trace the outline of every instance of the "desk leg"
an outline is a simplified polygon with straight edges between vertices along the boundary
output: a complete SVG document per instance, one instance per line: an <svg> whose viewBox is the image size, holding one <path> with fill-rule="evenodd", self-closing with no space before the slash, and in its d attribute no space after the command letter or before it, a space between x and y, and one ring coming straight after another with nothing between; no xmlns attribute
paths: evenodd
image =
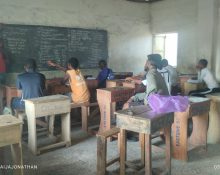
<svg viewBox="0 0 220 175"><path fill-rule="evenodd" d="M51 115L50 117L49 115L49 134L52 136L54 136L54 127L55 115Z"/></svg>
<svg viewBox="0 0 220 175"><path fill-rule="evenodd" d="M127 145L127 137L126 130L122 129L120 129L120 175L125 175L125 163L126 159Z"/></svg>
<svg viewBox="0 0 220 175"><path fill-rule="evenodd" d="M21 165L19 166L23 165L22 152L22 148L21 143L16 143L18 144L13 144L12 143L11 148L13 163L15 165ZM19 169L14 169L14 175L23 175L23 169L21 168Z"/></svg>
<svg viewBox="0 0 220 175"><path fill-rule="evenodd" d="M175 159L187 161L188 160L187 149L188 147L187 142L188 144L187 137L188 119L188 112L176 112L174 118L174 122L172 130L173 133L172 136L173 139L172 140L173 156Z"/></svg>
<svg viewBox="0 0 220 175"><path fill-rule="evenodd" d="M104 137L98 136L97 139L97 175L105 175L106 173L106 163L107 147L107 141Z"/></svg>
<svg viewBox="0 0 220 175"><path fill-rule="evenodd" d="M62 126L61 133L62 131L61 135L62 141L65 141L66 143L67 148L69 146L71 146L71 135L70 120L70 113L65 113L67 114L62 114L61 117L61 126L62 124L61 128Z"/></svg>
<svg viewBox="0 0 220 175"><path fill-rule="evenodd" d="M85 106L82 106L81 108L82 122L82 130L87 133L88 133L88 121L89 111L89 107Z"/></svg>
<svg viewBox="0 0 220 175"><path fill-rule="evenodd" d="M211 100L210 111L209 116L209 120L208 135L207 142L211 144L215 144L220 142L220 100Z"/></svg>
<svg viewBox="0 0 220 175"><path fill-rule="evenodd" d="M169 174L167 175L171 175L171 126L170 126L164 129L165 136L166 150L166 168L168 169L165 171Z"/></svg>
<svg viewBox="0 0 220 175"><path fill-rule="evenodd" d="M144 166L145 164L145 134L143 133L139 133L139 138L141 149L141 162Z"/></svg>
<svg viewBox="0 0 220 175"><path fill-rule="evenodd" d="M103 100L98 100L100 111L100 116L101 118L100 123L99 132L102 132L107 130L111 128L111 110L112 112L111 104L110 102L102 101Z"/></svg>
<svg viewBox="0 0 220 175"><path fill-rule="evenodd" d="M205 150L206 149L207 143L207 137L208 121L208 112L199 116L195 116L191 119L193 119L193 130L191 135L189 139L190 144L192 144L194 146L205 146Z"/></svg>
<svg viewBox="0 0 220 175"><path fill-rule="evenodd" d="M145 175L152 175L152 164L151 160L152 162L151 149L151 135L149 134L145 134L145 145L146 143L145 150L146 148L145 155Z"/></svg>
<svg viewBox="0 0 220 175"><path fill-rule="evenodd" d="M33 154L37 155L37 140L36 125L36 119L34 115L34 113L33 115L30 111L29 115L27 112L28 128L28 146L30 150L31 150Z"/></svg>

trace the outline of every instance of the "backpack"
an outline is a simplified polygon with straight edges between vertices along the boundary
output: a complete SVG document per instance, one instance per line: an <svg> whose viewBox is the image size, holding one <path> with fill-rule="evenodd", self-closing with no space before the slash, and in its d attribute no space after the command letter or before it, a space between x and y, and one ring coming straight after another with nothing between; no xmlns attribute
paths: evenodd
<svg viewBox="0 0 220 175"><path fill-rule="evenodd" d="M110 69L108 69L108 73L107 80L113 80L114 79L114 75L112 70Z"/></svg>

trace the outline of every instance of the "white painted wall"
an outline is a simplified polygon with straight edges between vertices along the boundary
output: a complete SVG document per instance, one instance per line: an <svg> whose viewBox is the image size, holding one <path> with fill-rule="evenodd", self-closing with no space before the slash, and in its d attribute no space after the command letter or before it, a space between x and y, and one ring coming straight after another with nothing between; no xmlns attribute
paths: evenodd
<svg viewBox="0 0 220 175"><path fill-rule="evenodd" d="M193 64L197 63L196 62L197 53L196 49L197 39L196 32L197 34L197 26L198 0L164 0L157 3L152 3L151 8L150 6L152 19L151 21L152 33L157 34L155 33L178 32L178 58L177 63L179 72L184 73L188 73L192 72Z"/></svg>
<svg viewBox="0 0 220 175"><path fill-rule="evenodd" d="M149 8L148 4L144 4L128 2L124 0L12 0L14 1L6 0L0 0L0 23L23 24L54 26L56 26L90 28L98 28L107 30L109 35L109 66L115 71L131 71L138 72L143 69L143 64L146 59L146 55L151 52L151 35L149 31Z"/></svg>

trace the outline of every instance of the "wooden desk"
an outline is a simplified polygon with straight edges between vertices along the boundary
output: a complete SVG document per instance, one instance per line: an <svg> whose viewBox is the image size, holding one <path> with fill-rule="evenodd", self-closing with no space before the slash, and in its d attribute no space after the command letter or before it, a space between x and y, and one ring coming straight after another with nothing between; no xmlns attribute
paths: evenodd
<svg viewBox="0 0 220 175"><path fill-rule="evenodd" d="M206 88L205 87L204 83L193 83L185 82L184 85L184 95L188 95L190 91L202 89Z"/></svg>
<svg viewBox="0 0 220 175"><path fill-rule="evenodd" d="M11 107L11 101L13 97L20 97L21 95L21 91L16 88L17 87L9 86L5 86L5 90L6 102L7 107Z"/></svg>
<svg viewBox="0 0 220 175"><path fill-rule="evenodd" d="M166 141L166 172L171 175L171 138L170 140L171 134L171 126L173 122L174 118L173 113L156 113L152 111L148 106L140 105L142 106L137 106L128 109L115 112L116 116L116 125L120 130L120 175L125 175L125 167L127 144L126 132L129 131L137 132L141 134L141 159L145 166L145 175L152 175L151 142L151 134L152 134L161 129L165 129L164 130Z"/></svg>
<svg viewBox="0 0 220 175"><path fill-rule="evenodd" d="M187 161L188 159L188 145L192 147L203 146L206 148L207 144L207 138L208 120L208 116L210 108L210 100L207 98L194 97L190 97L190 104L188 108L185 112L175 112L174 117L174 123L172 127L172 131L173 141L172 145L173 147L173 157L176 159ZM191 135L189 139L187 138L188 126L188 119L192 117L193 123L193 130Z"/></svg>
<svg viewBox="0 0 220 175"><path fill-rule="evenodd" d="M206 95L210 100L211 98L211 103L209 116L209 120L208 137L208 143L215 144L220 142L220 93L216 93L212 94Z"/></svg>
<svg viewBox="0 0 220 175"><path fill-rule="evenodd" d="M134 93L141 93L146 91L146 86L142 85L143 84L139 85L134 83L126 82L127 81L123 82L123 87L127 87L134 88Z"/></svg>
<svg viewBox="0 0 220 175"><path fill-rule="evenodd" d="M22 122L18 119L10 115L0 115L0 147L3 147L9 145L11 145L11 149L13 161L13 164L17 166L22 166L23 164L22 153L21 134L21 128ZM23 171L22 167L21 169L17 168L19 169L14 169L14 174L17 175L23 175ZM2 155L0 158L4 163L4 157L2 157L4 155L3 150L2 148L0 150L0 154L2 154ZM0 163L1 165L1 160ZM1 173L1 169L0 171Z"/></svg>
<svg viewBox="0 0 220 175"><path fill-rule="evenodd" d="M121 86L124 84L122 83L126 80L118 79L114 79L116 80L107 80L106 82L106 86L107 88Z"/></svg>
<svg viewBox="0 0 220 175"><path fill-rule="evenodd" d="M117 79L124 79L128 77L132 77L133 76L133 72L114 72L114 78Z"/></svg>
<svg viewBox="0 0 220 175"><path fill-rule="evenodd" d="M49 149L56 147L65 146L63 145L70 146L71 144L70 121L70 101L68 97L67 96L59 95L54 95L52 96L48 96L37 98L36 98L25 100L25 111L27 116L28 124L28 146L31 151L36 155L36 154L40 154L41 151ZM45 116L49 116L53 118L54 118L56 114L60 114L61 118L61 141L57 143L47 146L39 148L37 148L37 144L36 125L36 119Z"/></svg>
<svg viewBox="0 0 220 175"><path fill-rule="evenodd" d="M97 89L97 98L100 110L101 118L99 132L105 131L110 129L115 120L114 114L115 110L114 105L115 102L125 102L134 94L134 90L133 88L121 87L111 87L113 88L109 88Z"/></svg>
<svg viewBox="0 0 220 175"><path fill-rule="evenodd" d="M184 75L180 75L179 78L180 82L180 86L182 94L184 94L184 83L188 81L186 80L188 80L194 77L197 77L197 74L188 74Z"/></svg>

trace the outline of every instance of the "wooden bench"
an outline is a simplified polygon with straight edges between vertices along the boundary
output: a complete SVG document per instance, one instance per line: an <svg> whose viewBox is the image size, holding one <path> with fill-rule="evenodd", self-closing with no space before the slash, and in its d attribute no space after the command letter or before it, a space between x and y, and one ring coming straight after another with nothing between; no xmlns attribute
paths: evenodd
<svg viewBox="0 0 220 175"><path fill-rule="evenodd" d="M90 114L90 107L98 106L98 103L96 102L91 103L89 102L86 102L82 103L71 103L71 109L77 108L81 108L82 125L82 130L86 132L87 134L88 132L88 118Z"/></svg>
<svg viewBox="0 0 220 175"><path fill-rule="evenodd" d="M106 173L106 168L116 162L120 160L119 154L117 157L116 157L110 160L107 160L107 138L112 137L112 136L120 133L120 129L118 128L112 128L112 129L99 133L95 136L97 136L97 175L105 175Z"/></svg>

